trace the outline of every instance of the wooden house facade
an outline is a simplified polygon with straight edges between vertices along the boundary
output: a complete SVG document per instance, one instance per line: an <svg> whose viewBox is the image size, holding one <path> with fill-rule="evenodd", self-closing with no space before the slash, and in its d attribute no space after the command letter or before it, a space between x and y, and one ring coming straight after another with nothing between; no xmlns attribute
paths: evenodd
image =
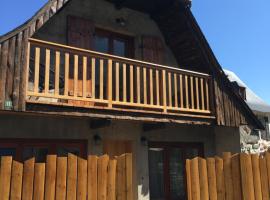
<svg viewBox="0 0 270 200"><path fill-rule="evenodd" d="M185 159L199 155L212 155L225 151L240 151L239 126L247 125L257 129L264 128L241 97L234 89L218 62L190 10L191 2L184 0L49 0L32 18L16 29L0 37L0 155L12 155L20 161L34 156L41 161L49 154L65 155L70 152L84 157L88 154L108 154L112 157L125 153L133 153L134 199L170 200L186 198L185 187L184 164Z"/></svg>

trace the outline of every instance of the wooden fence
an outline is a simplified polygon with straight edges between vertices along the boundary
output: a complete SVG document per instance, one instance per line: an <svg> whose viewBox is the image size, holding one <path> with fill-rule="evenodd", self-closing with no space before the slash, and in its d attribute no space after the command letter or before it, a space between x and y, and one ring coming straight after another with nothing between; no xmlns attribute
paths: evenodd
<svg viewBox="0 0 270 200"><path fill-rule="evenodd" d="M87 200L113 200L117 199L124 200L129 200L133 199L132 188L132 158L131 154L125 154L114 159L110 159L108 155L100 156L102 157L93 156L89 156L87 160L78 157L71 154L66 157L58 157L54 155L47 156L46 163L36 163L34 158L28 160L22 163L12 160L12 157L1 157L0 182L0 199L3 200L50 200L54 199L59 200Z"/></svg>
<svg viewBox="0 0 270 200"><path fill-rule="evenodd" d="M186 161L186 167L188 200L255 200L270 200L270 153L266 153L264 156L245 154L244 153L232 155L229 153L223 153L223 157L207 158L208 159L196 158Z"/></svg>

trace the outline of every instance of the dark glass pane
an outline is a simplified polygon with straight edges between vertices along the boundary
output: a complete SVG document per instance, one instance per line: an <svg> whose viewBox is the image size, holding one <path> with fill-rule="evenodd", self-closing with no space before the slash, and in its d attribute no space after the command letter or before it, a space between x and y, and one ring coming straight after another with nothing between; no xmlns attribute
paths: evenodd
<svg viewBox="0 0 270 200"><path fill-rule="evenodd" d="M24 161L33 157L35 157L36 162L45 162L46 160L46 156L47 156L49 151L47 147L25 147L23 150L23 161Z"/></svg>
<svg viewBox="0 0 270 200"><path fill-rule="evenodd" d="M78 156L80 155L80 149L76 147L58 147L57 150L57 155L60 156L68 156L68 153L71 153Z"/></svg>
<svg viewBox="0 0 270 200"><path fill-rule="evenodd" d="M95 51L101 52L104 53L109 53L109 41L108 37L96 35L94 38Z"/></svg>
<svg viewBox="0 0 270 200"><path fill-rule="evenodd" d="M12 156L14 158L16 154L16 148L0 148L0 157L3 156Z"/></svg>
<svg viewBox="0 0 270 200"><path fill-rule="evenodd" d="M124 41L114 40L113 43L113 48L114 46L113 53L115 55L125 57L125 43Z"/></svg>
<svg viewBox="0 0 270 200"><path fill-rule="evenodd" d="M199 156L199 152L198 149L192 148L188 148L184 151L186 151L186 159L192 159L198 156Z"/></svg>
<svg viewBox="0 0 270 200"><path fill-rule="evenodd" d="M163 159L164 161L163 154L164 150L161 148L150 148L149 151L149 172L150 190L150 194L151 200L163 200L165 195L164 194L164 168Z"/></svg>
<svg viewBox="0 0 270 200"><path fill-rule="evenodd" d="M169 165L170 169L170 187L171 199L173 200L180 199L184 199L185 197L185 182L183 174L184 170L184 166L182 154L182 150L179 148L172 148L170 151L170 161Z"/></svg>

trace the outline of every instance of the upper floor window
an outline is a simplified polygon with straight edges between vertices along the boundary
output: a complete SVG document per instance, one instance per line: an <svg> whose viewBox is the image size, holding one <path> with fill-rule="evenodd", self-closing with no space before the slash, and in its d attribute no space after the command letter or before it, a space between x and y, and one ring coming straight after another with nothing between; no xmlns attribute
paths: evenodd
<svg viewBox="0 0 270 200"><path fill-rule="evenodd" d="M114 55L124 57L134 58L134 41L132 37L112 32L100 29L96 29L94 36L94 50L100 52Z"/></svg>

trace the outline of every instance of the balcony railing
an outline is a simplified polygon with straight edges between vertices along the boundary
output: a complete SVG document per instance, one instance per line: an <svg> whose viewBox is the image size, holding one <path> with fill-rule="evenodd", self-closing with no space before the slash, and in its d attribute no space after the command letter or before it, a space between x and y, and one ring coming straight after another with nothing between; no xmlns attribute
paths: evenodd
<svg viewBox="0 0 270 200"><path fill-rule="evenodd" d="M35 39L29 39L29 43L27 85L27 101L40 103L53 104L69 105L81 107L100 107L106 109L118 109L122 111L134 111L147 112L147 110L162 113L183 113L211 114L211 79L210 75L160 65L116 56L101 53L83 49L48 42Z"/></svg>

